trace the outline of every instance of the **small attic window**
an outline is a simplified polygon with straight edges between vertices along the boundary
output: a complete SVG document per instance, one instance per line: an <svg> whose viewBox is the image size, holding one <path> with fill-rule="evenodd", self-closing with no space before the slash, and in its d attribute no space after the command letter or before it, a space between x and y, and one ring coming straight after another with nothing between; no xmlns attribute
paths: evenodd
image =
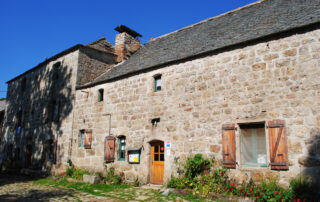
<svg viewBox="0 0 320 202"><path fill-rule="evenodd" d="M161 90L161 85L162 87L161 80L161 76L163 75L160 74L158 74L154 76L154 92L162 91Z"/></svg>
<svg viewBox="0 0 320 202"><path fill-rule="evenodd" d="M59 72L61 69L61 62L57 62L52 66L53 68L53 78L54 80L58 80L59 78Z"/></svg>
<svg viewBox="0 0 320 202"><path fill-rule="evenodd" d="M23 78L21 84L21 91L24 92L25 92L26 88L26 78Z"/></svg>
<svg viewBox="0 0 320 202"><path fill-rule="evenodd" d="M104 98L103 99L104 90L103 89L99 89L98 92L98 101L101 102L102 102Z"/></svg>

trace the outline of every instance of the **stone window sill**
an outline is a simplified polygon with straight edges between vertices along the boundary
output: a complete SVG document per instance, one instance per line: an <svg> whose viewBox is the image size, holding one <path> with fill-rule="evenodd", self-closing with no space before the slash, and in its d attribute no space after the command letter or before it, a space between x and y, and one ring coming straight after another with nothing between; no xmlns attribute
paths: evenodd
<svg viewBox="0 0 320 202"><path fill-rule="evenodd" d="M264 172L269 171L271 170L267 167L240 167L239 170L242 171L256 171L254 172L258 171L259 173L259 171Z"/></svg>

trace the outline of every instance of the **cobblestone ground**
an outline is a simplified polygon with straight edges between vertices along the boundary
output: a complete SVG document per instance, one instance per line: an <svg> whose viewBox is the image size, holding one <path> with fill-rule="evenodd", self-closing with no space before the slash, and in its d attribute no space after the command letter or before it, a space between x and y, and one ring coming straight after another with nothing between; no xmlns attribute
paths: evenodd
<svg viewBox="0 0 320 202"><path fill-rule="evenodd" d="M52 186L38 185L33 183L32 179L20 176L9 175L5 175L1 174L0 177L0 201L114 201L113 198L96 196L85 193L80 192L75 190L51 187Z"/></svg>
<svg viewBox="0 0 320 202"><path fill-rule="evenodd" d="M99 201L185 201L180 198L170 198L163 196L155 195L150 187L138 188L129 188L124 190L120 193L112 192L104 193L100 192L98 193L106 196L97 196L75 190L71 189L59 188L51 186L35 184L32 179L20 176L6 175L0 174L0 201L26 201L30 202L37 201L88 201L92 202Z"/></svg>

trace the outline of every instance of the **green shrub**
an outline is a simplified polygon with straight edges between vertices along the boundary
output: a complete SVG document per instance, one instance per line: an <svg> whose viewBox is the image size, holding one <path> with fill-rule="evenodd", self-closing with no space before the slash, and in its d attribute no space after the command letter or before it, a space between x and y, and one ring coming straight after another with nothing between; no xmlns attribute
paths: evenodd
<svg viewBox="0 0 320 202"><path fill-rule="evenodd" d="M167 187L170 188L176 188L181 189L190 187L189 186L189 180L185 178L181 177L179 178L171 176L171 178L169 182L167 183Z"/></svg>
<svg viewBox="0 0 320 202"><path fill-rule="evenodd" d="M276 181L263 180L261 185L257 185L251 181L247 184L236 185L235 183L227 183L226 188L225 186L226 192L226 193L230 193L238 196L242 196L249 197L255 200L264 201L291 201L294 197L293 193L291 190L285 189L279 186Z"/></svg>
<svg viewBox="0 0 320 202"><path fill-rule="evenodd" d="M73 178L73 179L82 180L84 174L90 174L90 172L85 170L80 169L76 169L73 165L71 166L67 166L66 169L66 176Z"/></svg>
<svg viewBox="0 0 320 202"><path fill-rule="evenodd" d="M202 154L197 154L193 157L188 158L186 163L184 164L185 172L185 177L188 177L186 178L191 179L202 173L206 170L210 170L211 165L209 160L202 157Z"/></svg>
<svg viewBox="0 0 320 202"><path fill-rule="evenodd" d="M105 167L106 171L106 175L104 179L104 180L110 184L121 184L122 180L121 176L115 174L115 169L112 167L108 168L110 169L106 168Z"/></svg>
<svg viewBox="0 0 320 202"><path fill-rule="evenodd" d="M71 177L72 177L73 174L75 169L74 166L67 166L66 169L66 176Z"/></svg>
<svg viewBox="0 0 320 202"><path fill-rule="evenodd" d="M208 196L210 192L227 195L233 195L245 197L248 197L256 201L291 201L305 199L309 199L313 201L319 197L317 191L318 190L314 185L309 183L305 180L292 180L290 188L286 189L279 186L277 182L273 180L263 180L260 185L255 184L252 179L247 183L237 184L229 179L225 168L214 168L211 173L204 175L203 170L210 168L211 164L208 159L203 159L201 154L197 154L192 158L188 158L185 164L181 164L184 168L184 173L180 174L184 177L171 177L171 180L167 183L167 187L172 188L180 188L178 189L188 188L192 189L192 193L197 195ZM302 194L310 193L310 189L314 190L314 198Z"/></svg>
<svg viewBox="0 0 320 202"><path fill-rule="evenodd" d="M315 200L320 198L320 194L318 186L314 183L310 181L304 177L300 175L290 180L290 187L293 191L297 198L305 199L309 201L315 201Z"/></svg>
<svg viewBox="0 0 320 202"><path fill-rule="evenodd" d="M98 172L94 174L96 175L94 176L100 177L98 178L103 179L104 178L103 173L99 172Z"/></svg>
<svg viewBox="0 0 320 202"><path fill-rule="evenodd" d="M135 178L134 183L133 182L134 187L139 187L140 183L138 178Z"/></svg>
<svg viewBox="0 0 320 202"><path fill-rule="evenodd" d="M75 169L71 177L74 179L81 180L83 179L83 175L86 174L90 174L90 172L85 170L79 169Z"/></svg>

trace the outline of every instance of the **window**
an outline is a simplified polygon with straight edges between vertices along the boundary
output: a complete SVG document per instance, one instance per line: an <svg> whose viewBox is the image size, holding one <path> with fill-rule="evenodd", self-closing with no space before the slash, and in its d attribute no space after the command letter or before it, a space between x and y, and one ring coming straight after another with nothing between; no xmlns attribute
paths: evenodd
<svg viewBox="0 0 320 202"><path fill-rule="evenodd" d="M87 149L91 149L92 139L92 131L91 129L88 129L84 130L80 130L79 137L79 147L81 147Z"/></svg>
<svg viewBox="0 0 320 202"><path fill-rule="evenodd" d="M85 134L85 130L80 130L79 139L79 147L80 147L84 148L84 144Z"/></svg>
<svg viewBox="0 0 320 202"><path fill-rule="evenodd" d="M222 124L222 162L224 167L236 169L238 162L236 158L236 152L239 153L241 163L243 167L267 167L268 160L272 170L289 170L288 159L288 151L286 133L285 120L271 120L266 123L264 122L251 123L239 124L239 136L240 134L239 142L240 148L236 148L236 128L237 130L236 124ZM268 134L268 150L267 149L266 130ZM269 156L267 156L267 150L269 153Z"/></svg>
<svg viewBox="0 0 320 202"><path fill-rule="evenodd" d="M249 123L251 124L246 124L240 125L240 134L241 156L241 160L242 166L247 167L267 167L267 149L266 145L265 124L263 123Z"/></svg>
<svg viewBox="0 0 320 202"><path fill-rule="evenodd" d="M99 89L98 92L98 97L99 95L98 100L100 102L104 101L103 100L104 89L103 91L103 89Z"/></svg>
<svg viewBox="0 0 320 202"><path fill-rule="evenodd" d="M154 78L154 92L162 91L161 90L161 75L155 75Z"/></svg>
<svg viewBox="0 0 320 202"><path fill-rule="evenodd" d="M119 144L119 161L125 161L125 137L123 136L119 138L120 143Z"/></svg>
<svg viewBox="0 0 320 202"><path fill-rule="evenodd" d="M61 67L61 62L57 62L52 66L53 68L53 78L54 80L58 80L59 78L59 70L60 72L62 65Z"/></svg>

